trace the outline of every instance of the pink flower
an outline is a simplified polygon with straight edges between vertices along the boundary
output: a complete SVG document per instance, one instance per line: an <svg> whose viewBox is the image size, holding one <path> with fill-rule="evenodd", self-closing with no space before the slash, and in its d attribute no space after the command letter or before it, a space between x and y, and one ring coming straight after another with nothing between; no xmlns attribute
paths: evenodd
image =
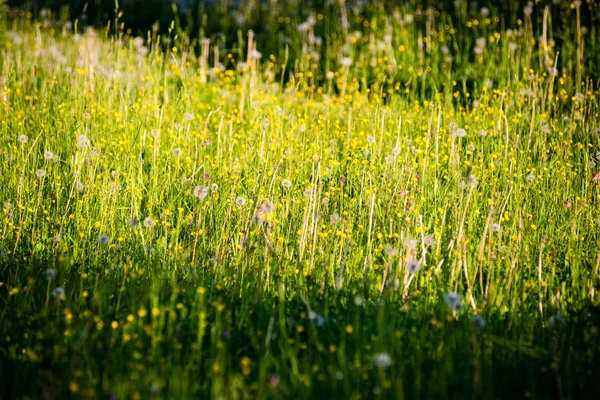
<svg viewBox="0 0 600 400"><path fill-rule="evenodd" d="M570 208L572 206L572 202L570 200L566 200L564 203L564 205L568 208Z"/></svg>
<svg viewBox="0 0 600 400"><path fill-rule="evenodd" d="M600 172L599 174L598 172L594 174L593 178L592 178L594 182L599 182L600 180Z"/></svg>
<svg viewBox="0 0 600 400"><path fill-rule="evenodd" d="M272 387L276 387L279 385L280 381L280 379L278 375L276 374L270 375L269 382Z"/></svg>

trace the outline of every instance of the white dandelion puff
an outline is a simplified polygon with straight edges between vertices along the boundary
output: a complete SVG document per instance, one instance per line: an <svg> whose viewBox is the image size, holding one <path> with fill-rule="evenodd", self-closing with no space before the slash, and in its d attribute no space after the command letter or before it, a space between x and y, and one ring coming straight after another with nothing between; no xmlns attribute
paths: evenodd
<svg viewBox="0 0 600 400"><path fill-rule="evenodd" d="M235 201L235 202L238 207L241 207L247 204L245 197L241 196L238 196Z"/></svg>
<svg viewBox="0 0 600 400"><path fill-rule="evenodd" d="M57 273L55 269L50 268L48 269L47 269L45 273L46 277L47 280L50 281L55 279Z"/></svg>
<svg viewBox="0 0 600 400"><path fill-rule="evenodd" d="M83 148L85 148L89 146L90 145L90 141L88 137L86 135L82 134L77 137L77 143L78 147Z"/></svg>
<svg viewBox="0 0 600 400"><path fill-rule="evenodd" d="M415 274L416 273L421 269L421 265L419 261L415 259L411 259L407 264L407 268L408 272Z"/></svg>
<svg viewBox="0 0 600 400"><path fill-rule="evenodd" d="M52 293L55 298L62 299L65 297L65 292L63 288L62 287L58 287L54 289Z"/></svg>
<svg viewBox="0 0 600 400"><path fill-rule="evenodd" d="M152 228L156 225L156 221L152 218L150 217L146 217L143 222L143 225L147 228Z"/></svg>
<svg viewBox="0 0 600 400"><path fill-rule="evenodd" d="M375 366L381 369L385 369L391 366L392 362L391 356L387 353L385 352L381 352L374 355L373 362Z"/></svg>
<svg viewBox="0 0 600 400"><path fill-rule="evenodd" d="M406 248L412 250L416 250L418 243L418 242L415 238L411 237L408 237L404 239L403 244Z"/></svg>
<svg viewBox="0 0 600 400"><path fill-rule="evenodd" d="M455 135L456 137L461 138L465 137L467 134L466 130L462 128L458 128L457 130L456 128Z"/></svg>
<svg viewBox="0 0 600 400"><path fill-rule="evenodd" d="M209 187L203 186L196 186L193 191L194 196L201 200L205 199L208 195L210 190Z"/></svg>
<svg viewBox="0 0 600 400"><path fill-rule="evenodd" d="M330 221L332 224L336 224L340 222L341 220L341 219L340 215L336 213L332 213L330 216Z"/></svg>
<svg viewBox="0 0 600 400"><path fill-rule="evenodd" d="M384 253L385 253L387 257L391 258L397 256L399 252L397 248L388 245L384 247Z"/></svg>
<svg viewBox="0 0 600 400"><path fill-rule="evenodd" d="M462 308L462 300L460 296L457 292L452 291L448 291L444 296L444 302L451 308L455 311L460 311Z"/></svg>
<svg viewBox="0 0 600 400"><path fill-rule="evenodd" d="M100 234L97 239L98 243L102 245L106 245L110 243L110 239L111 240L109 236L105 234Z"/></svg>

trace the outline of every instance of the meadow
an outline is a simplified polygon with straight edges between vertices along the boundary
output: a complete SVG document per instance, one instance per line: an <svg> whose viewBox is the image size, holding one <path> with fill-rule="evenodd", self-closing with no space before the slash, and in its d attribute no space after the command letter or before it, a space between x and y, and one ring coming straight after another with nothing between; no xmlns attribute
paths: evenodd
<svg viewBox="0 0 600 400"><path fill-rule="evenodd" d="M515 3L511 12L457 0L447 8L340 0L318 10L290 1L301 10L292 14L277 1L263 2L266 34L236 27L252 16L253 6L228 17L228 36L191 34L177 19L169 26L136 33L120 23L118 14L103 27L88 26L64 13L7 10L0 43L0 398L78 398L353 399L508 398L575 399L600 397L600 206L600 38L597 5L595 1Z"/></svg>

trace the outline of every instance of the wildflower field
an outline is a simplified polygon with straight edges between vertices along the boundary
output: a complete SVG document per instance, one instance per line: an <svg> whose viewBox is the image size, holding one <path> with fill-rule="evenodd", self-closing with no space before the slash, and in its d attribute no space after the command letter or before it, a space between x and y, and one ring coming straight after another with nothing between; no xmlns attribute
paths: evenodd
<svg viewBox="0 0 600 400"><path fill-rule="evenodd" d="M484 398L600 399L600 86L600 5L595 1L506 2L503 8L459 1L424 8L420 2L349 1L320 2L274 1L248 3L218 17L223 33L191 32L178 17L169 25L136 32L121 23L122 13L95 28L64 12L2 8L0 45L0 399L45 398L385 399ZM247 29L249 20L259 21L264 31Z"/></svg>

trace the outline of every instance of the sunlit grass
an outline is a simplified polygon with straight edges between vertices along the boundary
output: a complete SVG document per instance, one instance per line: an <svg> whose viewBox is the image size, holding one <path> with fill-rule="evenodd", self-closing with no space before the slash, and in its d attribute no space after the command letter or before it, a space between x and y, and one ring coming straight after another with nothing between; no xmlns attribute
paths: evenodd
<svg viewBox="0 0 600 400"><path fill-rule="evenodd" d="M598 391L599 314L600 130L597 78L586 65L598 52L598 27L581 25L581 3L524 7L516 24L508 25L494 10L461 5L454 13L404 8L388 12L373 4L371 20L338 10L339 27L319 13L292 24L280 54L267 54L250 32L231 50L209 40L194 41L174 27L165 38L154 31L143 38L121 31L84 29L46 14L36 23L27 13L11 13L0 69L0 198L3 202L0 236L0 396L66 397L365 398L560 397L576 398ZM560 12L564 21L558 26L549 23Z"/></svg>

